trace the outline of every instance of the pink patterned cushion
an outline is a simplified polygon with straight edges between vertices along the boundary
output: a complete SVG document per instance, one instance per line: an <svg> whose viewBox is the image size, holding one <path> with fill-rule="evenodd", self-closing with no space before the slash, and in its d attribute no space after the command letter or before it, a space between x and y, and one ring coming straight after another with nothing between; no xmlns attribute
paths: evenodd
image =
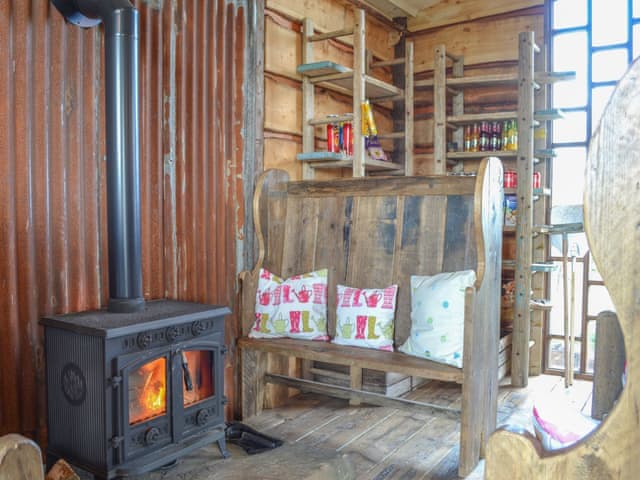
<svg viewBox="0 0 640 480"><path fill-rule="evenodd" d="M250 338L269 338L286 337L311 340L328 341L327 328L327 269L320 270L291 277L285 280L273 274L265 269L261 269L255 303L255 313L256 319L252 328L249 333Z"/></svg>
<svg viewBox="0 0 640 480"><path fill-rule="evenodd" d="M336 333L333 343L344 345L350 345L384 350L393 351L394 328L394 320L398 285L393 285L383 289L361 289L338 285L337 290Z"/></svg>

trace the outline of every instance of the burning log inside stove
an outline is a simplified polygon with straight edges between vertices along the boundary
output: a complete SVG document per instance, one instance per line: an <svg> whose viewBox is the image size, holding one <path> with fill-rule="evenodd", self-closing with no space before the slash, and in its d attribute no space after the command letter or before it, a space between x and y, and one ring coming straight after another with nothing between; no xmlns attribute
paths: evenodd
<svg viewBox="0 0 640 480"><path fill-rule="evenodd" d="M167 378L166 359L162 357L145 364L129 376L129 410L130 414L129 418L131 426L163 414L166 412Z"/></svg>

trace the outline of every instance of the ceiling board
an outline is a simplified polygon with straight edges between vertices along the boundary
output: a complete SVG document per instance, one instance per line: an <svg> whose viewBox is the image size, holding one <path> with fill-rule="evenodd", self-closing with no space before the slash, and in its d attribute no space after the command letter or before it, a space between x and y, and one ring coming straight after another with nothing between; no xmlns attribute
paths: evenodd
<svg viewBox="0 0 640 480"><path fill-rule="evenodd" d="M370 5L390 19L397 17L414 17L419 14L422 9L438 4L442 0L365 0L365 3Z"/></svg>
<svg viewBox="0 0 640 480"><path fill-rule="evenodd" d="M455 1L425 0L422 7L416 16L408 17L408 29L413 32L441 26L454 24L475 19L497 15L532 7L544 5L544 0L459 0Z"/></svg>

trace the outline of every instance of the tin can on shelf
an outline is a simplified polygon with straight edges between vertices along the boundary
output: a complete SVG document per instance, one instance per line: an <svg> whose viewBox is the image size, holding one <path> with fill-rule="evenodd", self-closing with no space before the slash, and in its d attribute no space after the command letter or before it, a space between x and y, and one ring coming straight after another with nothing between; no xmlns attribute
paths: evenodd
<svg viewBox="0 0 640 480"><path fill-rule="evenodd" d="M353 156L353 128L351 122L344 122L342 129L342 151L348 156Z"/></svg>
<svg viewBox="0 0 640 480"><path fill-rule="evenodd" d="M504 225L510 226L514 226L517 222L517 195L504 195Z"/></svg>
<svg viewBox="0 0 640 480"><path fill-rule="evenodd" d="M336 144L336 137L334 133L334 126L332 123L328 123L326 126L327 142L327 151L330 152L336 152L338 151L338 147Z"/></svg>
<svg viewBox="0 0 640 480"><path fill-rule="evenodd" d="M517 172L512 170L506 170L504 173L504 188L516 188L517 186Z"/></svg>
<svg viewBox="0 0 640 480"><path fill-rule="evenodd" d="M541 188L541 176L540 172L537 172L537 171L533 173L533 187L534 189L538 189Z"/></svg>

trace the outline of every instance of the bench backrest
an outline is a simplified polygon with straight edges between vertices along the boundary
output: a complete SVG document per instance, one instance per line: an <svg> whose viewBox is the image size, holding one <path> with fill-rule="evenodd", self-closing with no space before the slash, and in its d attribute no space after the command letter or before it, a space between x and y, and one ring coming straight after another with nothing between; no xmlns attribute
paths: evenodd
<svg viewBox="0 0 640 480"><path fill-rule="evenodd" d="M261 266L280 276L285 277L324 268L329 268L329 335L335 335L335 315L336 283L361 288L381 288L395 283L399 285L395 330L395 344L403 343L410 331L410 276L473 269L477 275L476 287L481 288L486 273L488 256L494 283L495 302L499 302L499 286L495 286L495 275L501 251L502 194L501 167L500 161L494 158L482 162L477 176L379 177L323 181L289 181L285 171L269 170L259 179L254 200L254 212L260 252L257 268ZM243 334L247 333L253 321L251 313L244 311ZM255 284L246 295L255 297Z"/></svg>

